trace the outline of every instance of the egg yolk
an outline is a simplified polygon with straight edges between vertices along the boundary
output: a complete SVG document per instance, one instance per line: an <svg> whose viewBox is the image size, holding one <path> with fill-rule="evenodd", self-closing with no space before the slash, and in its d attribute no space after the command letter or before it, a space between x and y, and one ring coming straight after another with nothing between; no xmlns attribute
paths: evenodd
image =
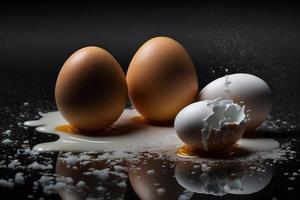
<svg viewBox="0 0 300 200"><path fill-rule="evenodd" d="M200 154L199 150L189 147L185 145L183 146L178 149L177 150L176 152L178 156L185 157L198 157Z"/></svg>
<svg viewBox="0 0 300 200"><path fill-rule="evenodd" d="M71 133L76 134L74 133L79 133L79 130L72 126L72 125L66 124L68 125L61 125L55 128L55 130L68 133Z"/></svg>

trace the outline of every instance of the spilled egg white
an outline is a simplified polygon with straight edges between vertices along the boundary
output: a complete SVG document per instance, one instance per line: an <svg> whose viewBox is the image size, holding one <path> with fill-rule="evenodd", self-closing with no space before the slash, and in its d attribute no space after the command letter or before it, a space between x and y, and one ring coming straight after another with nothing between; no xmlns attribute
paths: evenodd
<svg viewBox="0 0 300 200"><path fill-rule="evenodd" d="M226 98L227 99L232 99L236 103L245 105L245 109L249 115L249 119L246 125L246 131L252 130L258 127L265 121L271 110L272 104L272 94L270 89L266 82L260 78L256 76L250 74L240 73L236 73L216 79L207 85L200 91L199 96L199 101L208 100L212 100L218 97Z"/></svg>
<svg viewBox="0 0 300 200"><path fill-rule="evenodd" d="M214 100L199 101L188 106L179 112L175 119L174 125L178 137L188 146L203 151L221 151L225 150L237 142L243 136L246 119L245 108L236 104L231 100L227 100L220 98L218 98Z"/></svg>

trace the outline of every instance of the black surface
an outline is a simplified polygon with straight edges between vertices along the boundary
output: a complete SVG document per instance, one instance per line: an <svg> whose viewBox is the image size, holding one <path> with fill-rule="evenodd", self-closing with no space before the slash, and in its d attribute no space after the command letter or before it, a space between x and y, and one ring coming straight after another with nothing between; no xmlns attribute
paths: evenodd
<svg viewBox="0 0 300 200"><path fill-rule="evenodd" d="M272 89L274 94L273 117L281 119L297 127L293 132L281 131L268 137L275 137L281 141L295 139L293 143L294 149L299 150L299 142L300 96L299 92L300 74L300 13L298 4L284 3L279 4L265 3L173 3L114 3L80 4L71 3L61 4L4 4L0 6L0 132L8 129L12 130L12 138L19 140L16 144L7 146L1 144L1 160L10 161L23 140L29 139L30 146L43 141L55 140L54 136L49 137L39 134L32 129L25 130L17 124L37 117L38 111L51 111L56 109L54 98L54 87L57 74L64 61L73 52L82 47L90 45L100 46L111 52L119 61L125 72L132 56L141 44L152 37L162 35L173 37L183 44L191 55L197 67L199 82L202 87L209 82L225 74L225 68L229 68L229 73L244 72L254 74L264 79ZM299 157L279 165L276 169L271 183L261 192L248 196L225 196L224 199L261 199L271 199L275 197L279 199L296 199L299 194L299 178L292 182L284 176L284 172L294 172L300 168ZM30 175L25 186L18 186L11 190L0 188L1 199L16 198L25 198L32 193L32 180L37 180L41 173L23 170ZM7 168L0 168L0 178L8 179L15 174L14 170ZM57 153L44 155L37 159L53 159L55 165ZM126 199L137 198L129 187ZM213 199L218 198L210 195L198 196L207 199ZM34 198L44 196L40 188ZM44 197L50 199L60 199L57 195ZM291 186L296 188L290 192L286 189ZM29 102L29 106L24 106L23 102ZM53 174L53 169L48 171Z"/></svg>

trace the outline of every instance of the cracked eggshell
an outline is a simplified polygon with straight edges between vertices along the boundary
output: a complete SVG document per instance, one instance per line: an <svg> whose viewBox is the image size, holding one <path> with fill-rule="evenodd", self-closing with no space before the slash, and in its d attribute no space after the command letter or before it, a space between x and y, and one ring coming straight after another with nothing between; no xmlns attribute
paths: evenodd
<svg viewBox="0 0 300 200"><path fill-rule="evenodd" d="M72 125L79 130L90 131L103 129L115 122L121 114L125 106L127 99L127 86L125 76L119 64L111 54L102 48L94 47L86 47L75 52L64 64L60 71L56 82L55 93L56 104L63 117Z"/></svg>
<svg viewBox="0 0 300 200"><path fill-rule="evenodd" d="M228 75L228 79L230 82L228 87L229 91L229 98L231 99L236 103L243 102L246 111L250 110L249 113L250 120L246 123L246 131L255 129L259 126L265 121L271 110L272 104L272 94L270 89L266 82L261 79L260 78L250 74L240 73ZM200 91L199 96L200 101L206 100L210 100L214 99L218 97L228 98L228 94L226 93L225 88L226 77L222 77L213 81L207 85Z"/></svg>
<svg viewBox="0 0 300 200"><path fill-rule="evenodd" d="M208 137L203 133L206 126L206 122L209 116L211 116L213 113L212 109L208 107L208 101L200 101L189 105L183 109L179 112L175 119L174 126L177 134L180 139L189 147L197 149L201 151L212 152L222 152L224 151L236 143L242 136L245 128L244 123L245 114L243 120L239 123L229 123L224 125L219 129L210 129L209 132Z"/></svg>
<svg viewBox="0 0 300 200"><path fill-rule="evenodd" d="M129 97L132 103L141 115L149 121L172 121L180 110L191 103L197 98L198 86L198 81L196 71L192 59L182 45L170 38L166 37L156 37L151 39L141 46L132 59L127 72L126 78L128 86Z"/></svg>

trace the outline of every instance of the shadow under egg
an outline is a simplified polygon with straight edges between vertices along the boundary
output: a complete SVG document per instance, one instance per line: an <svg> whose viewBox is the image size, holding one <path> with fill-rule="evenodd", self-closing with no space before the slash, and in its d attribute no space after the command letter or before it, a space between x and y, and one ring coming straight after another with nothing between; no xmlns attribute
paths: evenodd
<svg viewBox="0 0 300 200"><path fill-rule="evenodd" d="M149 125L161 127L172 127L174 126L174 122L173 120L171 121L154 121L147 119L142 116L136 116L132 118L132 121L138 124L145 125L145 126Z"/></svg>
<svg viewBox="0 0 300 200"><path fill-rule="evenodd" d="M256 130L247 130L249 131L245 131L243 135L244 138L261 138L266 137L266 133L262 131Z"/></svg>
<svg viewBox="0 0 300 200"><path fill-rule="evenodd" d="M197 158L195 157L204 158L220 159L231 160L243 157L245 157L249 156L253 154L253 152L248 150L244 148L240 145L239 144L235 144L228 149L224 151L218 151L208 152L190 147L186 145L184 145L177 149L176 154L181 157L188 158Z"/></svg>
<svg viewBox="0 0 300 200"><path fill-rule="evenodd" d="M56 131L58 131L70 134L78 135L82 135L95 137L99 137L99 136L103 137L107 137L124 135L129 134L138 130L142 129L142 127L131 123L126 123L122 124L118 124L116 125L114 124L101 130L92 131L80 130L69 124L60 125L55 128Z"/></svg>

